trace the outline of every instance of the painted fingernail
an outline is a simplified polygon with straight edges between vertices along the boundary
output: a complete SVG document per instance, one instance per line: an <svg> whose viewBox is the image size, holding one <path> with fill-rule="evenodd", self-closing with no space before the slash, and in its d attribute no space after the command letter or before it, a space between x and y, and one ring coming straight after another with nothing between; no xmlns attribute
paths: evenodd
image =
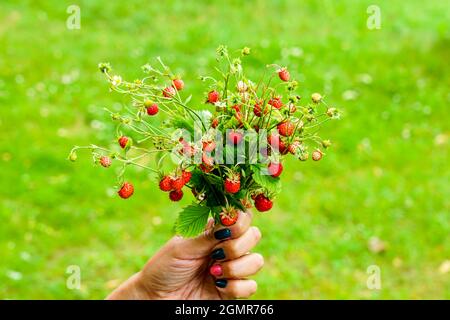
<svg viewBox="0 0 450 320"><path fill-rule="evenodd" d="M223 249L221 248L217 248L219 249L214 250L211 255L211 258L215 260L221 260L225 259L225 254Z"/></svg>
<svg viewBox="0 0 450 320"><path fill-rule="evenodd" d="M227 228L226 228L219 230L214 233L214 237L218 240L223 240L227 238L231 237L231 230Z"/></svg>
<svg viewBox="0 0 450 320"><path fill-rule="evenodd" d="M223 270L221 265L219 264L213 264L210 268L210 274L214 276L219 277L223 275Z"/></svg>
<svg viewBox="0 0 450 320"><path fill-rule="evenodd" d="M225 288L227 285L227 280L225 279L219 279L215 281L215 285L220 288Z"/></svg>

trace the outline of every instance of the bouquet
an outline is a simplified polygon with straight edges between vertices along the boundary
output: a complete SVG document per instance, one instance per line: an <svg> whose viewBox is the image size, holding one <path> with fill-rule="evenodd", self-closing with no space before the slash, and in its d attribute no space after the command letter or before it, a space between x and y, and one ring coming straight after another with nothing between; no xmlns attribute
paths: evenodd
<svg viewBox="0 0 450 320"><path fill-rule="evenodd" d="M185 96L185 82L157 57L157 66L147 64L142 67L145 76L132 82L124 81L121 76L113 73L109 63L100 63L99 68L109 82L111 90L128 96L131 101L120 113L105 109L117 124L116 146L112 149L95 145L75 146L69 154L69 159L75 161L79 150L85 149L91 152L95 163L108 169L115 161L118 165L118 195L125 200L134 194L134 185L125 179L126 169L134 165L150 171L156 178L160 190L167 193L171 201L180 201L190 188L194 201L180 212L175 225L175 232L186 237L195 236L203 230L210 216L223 225L230 226L236 222L239 211L254 207L260 212L271 211L274 200L281 189L280 177L284 169L282 160L289 155L305 162L310 158L314 161L320 161L331 143L317 135L321 125L330 120L339 118L339 112L336 108L328 106L321 94L313 93L310 100L304 102L296 92L298 82L292 79L288 68L275 65L267 65L261 77L253 80L245 76L241 60L250 53L249 47L238 51L237 57L233 57L225 46L220 46L217 50L216 76L203 76L199 78L208 86L204 96L205 111L190 105L192 95Z"/></svg>

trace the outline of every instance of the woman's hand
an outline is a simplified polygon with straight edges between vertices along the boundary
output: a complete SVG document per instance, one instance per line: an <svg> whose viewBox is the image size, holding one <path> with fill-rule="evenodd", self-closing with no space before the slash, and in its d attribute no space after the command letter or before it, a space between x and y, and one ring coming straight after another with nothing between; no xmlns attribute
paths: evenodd
<svg viewBox="0 0 450 320"><path fill-rule="evenodd" d="M245 279L260 270L264 263L263 257L259 254L248 252L260 241L261 233L257 227L251 226L252 217L250 212L240 212L237 222L229 227L213 227L213 219L209 221L205 232L196 238L188 239L176 236L163 246L147 263L144 269L129 279L109 295L108 299L223 299L246 298L255 293L257 286L256 281Z"/></svg>

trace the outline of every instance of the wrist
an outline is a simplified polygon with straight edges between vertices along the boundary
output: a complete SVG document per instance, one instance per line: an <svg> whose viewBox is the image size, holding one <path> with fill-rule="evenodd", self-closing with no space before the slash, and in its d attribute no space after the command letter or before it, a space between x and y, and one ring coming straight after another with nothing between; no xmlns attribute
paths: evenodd
<svg viewBox="0 0 450 320"><path fill-rule="evenodd" d="M131 277L112 292L107 298L109 300L151 300L156 298L152 295L151 295L146 286L141 272L138 272Z"/></svg>

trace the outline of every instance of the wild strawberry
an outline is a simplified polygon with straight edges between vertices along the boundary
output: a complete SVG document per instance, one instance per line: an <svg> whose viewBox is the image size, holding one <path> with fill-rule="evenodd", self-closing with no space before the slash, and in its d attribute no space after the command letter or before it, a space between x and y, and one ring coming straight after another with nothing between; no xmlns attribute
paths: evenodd
<svg viewBox="0 0 450 320"><path fill-rule="evenodd" d="M129 141L129 138L125 136L121 136L118 140L119 145L123 148L125 148L127 145Z"/></svg>
<svg viewBox="0 0 450 320"><path fill-rule="evenodd" d="M281 122L277 127L279 134L286 137L290 136L294 133L295 127L294 123L288 120Z"/></svg>
<svg viewBox="0 0 450 320"><path fill-rule="evenodd" d="M156 115L158 113L159 109L157 104L155 103L151 104L151 105L146 107L147 114L151 116Z"/></svg>
<svg viewBox="0 0 450 320"><path fill-rule="evenodd" d="M282 68L278 70L278 75L281 80L287 82L285 81L289 81L290 77L290 75L289 71L285 68Z"/></svg>
<svg viewBox="0 0 450 320"><path fill-rule="evenodd" d="M182 172L182 176L184 184L186 184L191 180L192 174L190 171L183 170Z"/></svg>
<svg viewBox="0 0 450 320"><path fill-rule="evenodd" d="M203 144L203 151L208 152L212 152L216 147L216 143L213 141L205 141L201 144Z"/></svg>
<svg viewBox="0 0 450 320"><path fill-rule="evenodd" d="M271 147L274 151L278 151L280 153L284 155L285 154L288 152L288 148L286 144L281 138L278 134L273 134L273 133L268 136L268 142Z"/></svg>
<svg viewBox="0 0 450 320"><path fill-rule="evenodd" d="M101 158L100 156L99 162L102 166L106 168L110 166L112 162L110 158L106 156L102 156Z"/></svg>
<svg viewBox="0 0 450 320"><path fill-rule="evenodd" d="M253 207L252 203L249 199L245 198L241 199L241 202L244 207L248 209L252 208Z"/></svg>
<svg viewBox="0 0 450 320"><path fill-rule="evenodd" d="M323 153L322 154L321 150L317 149L318 150L313 151L312 155L312 159L315 161L318 161L322 159Z"/></svg>
<svg viewBox="0 0 450 320"><path fill-rule="evenodd" d="M219 120L216 118L212 120L211 127L213 128L217 128L217 127L219 124Z"/></svg>
<svg viewBox="0 0 450 320"><path fill-rule="evenodd" d="M161 191L167 192L172 190L172 178L169 176L165 176L160 180L159 185L159 187Z"/></svg>
<svg viewBox="0 0 450 320"><path fill-rule="evenodd" d="M274 97L269 100L268 104L277 109L280 109L283 105L283 104L280 98L278 97Z"/></svg>
<svg viewBox="0 0 450 320"><path fill-rule="evenodd" d="M134 191L134 188L132 184L128 182L124 182L122 186L118 192L119 196L124 199L126 199L133 195Z"/></svg>
<svg viewBox="0 0 450 320"><path fill-rule="evenodd" d="M238 218L238 212L235 208L227 206L227 207L222 208L222 213L221 211L220 216L221 224L224 226L230 226L235 224Z"/></svg>
<svg viewBox="0 0 450 320"><path fill-rule="evenodd" d="M174 88L175 86L176 90L181 91L184 87L184 81L180 79L175 79L172 81Z"/></svg>
<svg viewBox="0 0 450 320"><path fill-rule="evenodd" d="M281 163L271 162L270 162L267 168L268 169L268 173L273 177L277 177L280 176L283 170L283 167Z"/></svg>
<svg viewBox="0 0 450 320"><path fill-rule="evenodd" d="M169 195L170 200L176 202L181 200L183 196L183 191L181 190L174 190L170 192Z"/></svg>
<svg viewBox="0 0 450 320"><path fill-rule="evenodd" d="M209 156L205 153L203 153L202 156L202 162L205 166L209 167L213 167L214 165L214 158L210 156Z"/></svg>
<svg viewBox="0 0 450 320"><path fill-rule="evenodd" d="M219 101L220 96L219 92L218 92L214 90L212 92L211 90L208 94L207 102L211 103L212 104L213 104Z"/></svg>
<svg viewBox="0 0 450 320"><path fill-rule="evenodd" d="M238 145L242 141L243 137L242 133L234 130L230 130L228 134L228 140L231 144Z"/></svg>
<svg viewBox="0 0 450 320"><path fill-rule="evenodd" d="M289 113L293 114L294 113L298 110L297 109L296 107L293 103L289 103L288 107Z"/></svg>
<svg viewBox="0 0 450 320"><path fill-rule="evenodd" d="M237 193L240 189L240 175L238 174L232 174L231 176L226 178L224 182L224 187L225 191L232 194Z"/></svg>
<svg viewBox="0 0 450 320"><path fill-rule="evenodd" d="M163 90L163 96L167 98L169 98L173 97L176 93L175 88L171 86L169 86L164 89Z"/></svg>
<svg viewBox="0 0 450 320"><path fill-rule="evenodd" d="M262 114L267 114L267 113L269 110L264 105L264 109L262 109L262 106L263 102L257 102L259 103L255 103L253 110L254 114L258 117L261 117Z"/></svg>
<svg viewBox="0 0 450 320"><path fill-rule="evenodd" d="M265 196L262 194L260 194L256 196L254 200L256 209L261 212L269 211L272 207L273 206L273 202Z"/></svg>
<svg viewBox="0 0 450 320"><path fill-rule="evenodd" d="M293 155L294 155L298 152L301 147L301 142L296 140L292 142L288 147L288 151Z"/></svg>
<svg viewBox="0 0 450 320"><path fill-rule="evenodd" d="M203 163L199 165L199 168L205 173L211 173L209 172L213 171L214 167L213 166L209 166L204 163Z"/></svg>
<svg viewBox="0 0 450 320"><path fill-rule="evenodd" d="M174 190L181 190L185 183L184 184L184 180L182 176L178 176L176 177L172 177L171 180L171 189Z"/></svg>

